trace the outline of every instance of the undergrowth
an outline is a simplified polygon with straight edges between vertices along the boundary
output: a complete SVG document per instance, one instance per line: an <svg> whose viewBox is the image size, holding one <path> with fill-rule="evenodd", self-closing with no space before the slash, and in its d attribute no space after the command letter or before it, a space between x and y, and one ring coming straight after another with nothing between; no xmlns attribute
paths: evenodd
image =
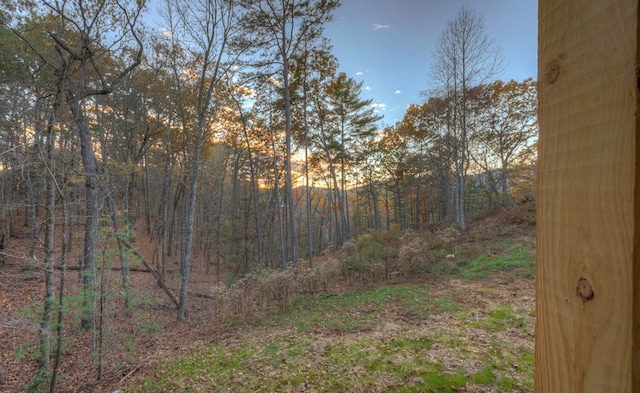
<svg viewBox="0 0 640 393"><path fill-rule="evenodd" d="M495 272L514 270L524 277L534 277L534 264L531 256L522 243L507 240L493 243L481 244L460 242L461 233L453 228L447 228L441 231L420 233L395 231L366 235L346 245L342 250L316 260L316 266L311 270L302 263L297 272L292 268L286 270L266 269L258 270L231 284L219 283L212 285L209 295L209 310L217 320L223 321L233 318L262 314L271 310L286 310L294 300L304 295L323 294L331 295L338 290L365 288L375 286L456 277L465 279L486 277Z"/></svg>

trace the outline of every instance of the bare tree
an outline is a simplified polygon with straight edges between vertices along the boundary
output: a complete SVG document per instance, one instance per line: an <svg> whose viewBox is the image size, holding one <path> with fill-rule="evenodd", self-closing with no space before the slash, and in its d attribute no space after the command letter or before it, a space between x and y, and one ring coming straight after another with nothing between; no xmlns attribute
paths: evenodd
<svg viewBox="0 0 640 393"><path fill-rule="evenodd" d="M192 248L194 235L194 219L196 207L200 153L204 141L210 136L211 126L218 108L217 102L214 100L216 89L222 89L231 67L235 65L242 48L234 46L235 40L239 40L238 8L235 0L200 0L196 1L176 0L167 0L165 11L165 18L170 27L172 46L182 48L181 52L188 56L189 65L184 68L173 61L173 75L175 86L182 101L178 102L182 131L194 139L190 147L189 166L189 174L187 207L185 213L180 270L181 276L178 320L185 319L188 291L188 286L192 263ZM190 105L186 102L189 88L193 90L196 96L193 111L194 118L188 118L183 106Z"/></svg>
<svg viewBox="0 0 640 393"><path fill-rule="evenodd" d="M483 17L468 6L463 6L458 12L455 18L447 23L437 42L432 65L432 76L437 88L449 101L447 132L453 136L454 143L452 152L454 167L454 181L456 209L455 214L457 224L464 230L466 229L465 210L465 198L466 176L469 165L468 147L470 131L469 118L471 110L469 104L469 92L473 87L486 82L500 72L502 67L502 58L501 51L489 37L486 32Z"/></svg>

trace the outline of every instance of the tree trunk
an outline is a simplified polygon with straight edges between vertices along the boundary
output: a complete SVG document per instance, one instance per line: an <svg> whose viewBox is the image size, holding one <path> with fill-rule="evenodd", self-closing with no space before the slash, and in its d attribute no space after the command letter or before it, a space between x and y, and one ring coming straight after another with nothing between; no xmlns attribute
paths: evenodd
<svg viewBox="0 0 640 393"><path fill-rule="evenodd" d="M65 197L61 193L62 217L62 225L61 264L58 304L57 322L56 335L57 339L56 346L56 354L51 376L49 393L55 393L57 383L58 371L62 360L63 344L63 328L64 324L62 323L64 314L64 296L66 280L66 266L67 254L70 248L70 239L67 235L67 227L70 227L69 223L70 219L67 209Z"/></svg>
<svg viewBox="0 0 640 393"><path fill-rule="evenodd" d="M40 354L40 368L50 372L50 359L52 331L51 327L53 308L55 302L54 275L54 250L55 228L56 187L55 172L55 161L53 151L53 135L58 111L60 104L59 98L62 93L58 90L52 108L51 118L47 127L46 152L44 159L43 166L47 168L47 172L44 176L44 180L46 196L45 223L45 265L44 269L45 275L45 295L41 327Z"/></svg>
<svg viewBox="0 0 640 393"><path fill-rule="evenodd" d="M184 237L180 270L181 274L181 278L180 293L178 309L178 315L177 319L180 321L184 320L186 313L186 309L188 294L188 286L192 262L192 250L194 226L194 222L197 194L199 158L203 131L200 127L195 138L194 155L191 163L190 172L190 180L189 197L186 211L186 215L184 225ZM200 124L203 125L202 121Z"/></svg>
<svg viewBox="0 0 640 393"><path fill-rule="evenodd" d="M144 190L145 194L145 211L146 225L147 235L151 235L151 210L150 189L149 168L148 159L149 161L148 146L146 146L144 156L145 181L145 186ZM134 223L132 222L128 224L133 228Z"/></svg>
<svg viewBox="0 0 640 393"><path fill-rule="evenodd" d="M121 266L122 283L124 292L124 302L125 312L128 317L129 314L129 294L130 272L130 267L128 257L124 251L121 236L115 201L113 200L112 193L106 192L106 197L116 238Z"/></svg>
<svg viewBox="0 0 640 393"><path fill-rule="evenodd" d="M29 257L33 258L35 255L35 251L37 240L37 196L33 179L33 173L29 170L26 175L27 190L29 198L29 216L28 220L29 224Z"/></svg>
<svg viewBox="0 0 640 393"><path fill-rule="evenodd" d="M386 230L389 231L390 229L390 220L389 201L388 190L385 189L385 201L386 221Z"/></svg>
<svg viewBox="0 0 640 393"><path fill-rule="evenodd" d="M508 164L507 160L502 160L502 167L500 179L501 184L502 200L505 207L510 208L511 206L511 200L508 189Z"/></svg>
<svg viewBox="0 0 640 393"><path fill-rule="evenodd" d="M337 208L340 214L335 214L336 231L335 246L338 250L347 239L347 229L348 225L346 221L346 215L344 203L342 199L343 194L339 185L337 178L337 174L328 148L325 148L325 154L327 159L327 163L329 168L330 180L333 184L333 195L334 204Z"/></svg>
<svg viewBox="0 0 640 393"><path fill-rule="evenodd" d="M460 173L456 173L456 222L459 226L462 231L466 230L465 211L465 187L466 183L464 174Z"/></svg>
<svg viewBox="0 0 640 393"><path fill-rule="evenodd" d="M311 217L311 204L309 180L309 159L308 154L309 140L308 133L307 94L306 56L305 59L305 76L303 92L303 106L304 110L303 114L304 122L304 154L305 186L305 194L307 226L307 242L308 250L309 268L313 268L313 239ZM306 44L305 46L305 52L306 50Z"/></svg>
<svg viewBox="0 0 640 393"><path fill-rule="evenodd" d="M277 163L277 151L275 145L275 141L272 141L272 148L274 156L273 162L274 172L274 189L276 202L277 206L278 216L278 223L279 237L281 249L281 254L282 270L286 269L287 265L287 250L285 238L284 219L282 199L280 194L279 173Z"/></svg>
<svg viewBox="0 0 640 393"><path fill-rule="evenodd" d="M220 224L222 215L224 198L225 193L224 190L224 182L226 175L226 170L224 170L219 183L218 191L219 197L217 207L216 216L214 220L217 223L215 232L216 266L216 275L218 282L220 278L219 274L220 272L221 258L221 248L222 242L221 240L222 228ZM226 167L226 164L223 166Z"/></svg>
<svg viewBox="0 0 640 393"><path fill-rule="evenodd" d="M80 102L72 93L67 92L67 102L77 126L80 139L81 154L85 180L86 216L85 227L83 261L84 269L82 273L83 290L83 310L81 320L81 326L86 329L91 328L96 328L96 285L95 281L96 273L95 259L96 255L96 238L98 227L98 205L96 181L96 161L89 128L87 120L83 113Z"/></svg>
<svg viewBox="0 0 640 393"><path fill-rule="evenodd" d="M377 192L374 185L372 183L370 186L371 201L373 209L374 223L374 229L376 230L380 230L382 229L380 209L379 208L379 204Z"/></svg>
<svg viewBox="0 0 640 393"><path fill-rule="evenodd" d="M12 210L13 192L13 169L2 171L2 230L0 242L0 248L4 253L8 249L12 226L13 216ZM6 255L2 255L2 261L3 263ZM10 168L10 164L5 167Z"/></svg>
<svg viewBox="0 0 640 393"><path fill-rule="evenodd" d="M170 172L171 158L171 135L170 128L168 128L167 135L167 139L165 151L164 179L163 180L161 196L161 214L162 218L161 231L161 276L162 280L167 280L167 257L168 253L169 221L168 217L169 203L169 191L171 188L171 176Z"/></svg>
<svg viewBox="0 0 640 393"><path fill-rule="evenodd" d="M288 56L284 53L283 58L283 82L285 110L285 134L286 156L285 160L286 178L286 193L289 215L289 220L290 226L289 230L291 243L292 257L294 268L297 273L298 267L298 251L297 232L295 214L295 208L293 194L293 186L291 160L292 153L291 108L291 104L289 86ZM283 36L283 48L286 48L286 40Z"/></svg>
<svg viewBox="0 0 640 393"><path fill-rule="evenodd" d="M184 194L185 187L183 182L179 182L174 198L173 204L173 208L171 214L171 218L169 227L167 255L171 256L175 255L176 251L175 252L176 244L175 246L176 229L178 224L177 220L182 198L183 198ZM185 225L182 222L181 225Z"/></svg>
<svg viewBox="0 0 640 393"><path fill-rule="evenodd" d="M341 148L342 146L340 165L341 177L340 200L341 212L342 220L342 224L343 242L351 238L350 222L348 200L347 192L346 188L345 169L345 161L344 157L345 153L344 138L344 124L341 127Z"/></svg>

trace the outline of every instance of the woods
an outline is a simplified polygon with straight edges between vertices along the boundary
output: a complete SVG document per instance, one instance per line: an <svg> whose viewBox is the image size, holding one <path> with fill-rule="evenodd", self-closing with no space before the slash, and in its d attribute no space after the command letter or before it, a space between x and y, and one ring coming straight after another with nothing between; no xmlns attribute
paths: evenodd
<svg viewBox="0 0 640 393"><path fill-rule="evenodd" d="M148 4L139 0L69 0L64 2L4 0L0 15L0 167L1 184L0 245L3 261L28 260L40 269L44 280L40 319L39 366L50 392L55 392L66 319L92 336L92 352L100 359L108 326L103 309L113 302L127 318L135 318L137 299L132 295L131 266L142 262L174 306L178 322L190 319L191 274L204 275L212 287L230 285L266 270L313 269L313 257L354 244L362 235L399 230L421 231L446 222L465 232L468 219L502 206L508 210L535 198L533 183L536 161L537 121L536 83L532 80L500 81L501 51L486 33L482 16L466 6L459 10L441 34L431 65L433 86L423 102L409 106L396 124L389 124L363 95L363 84L342 71L322 30L341 3L334 0L164 0L156 19L160 29L144 24ZM12 253L12 246L27 238L29 255ZM80 288L64 287L76 265ZM107 278L114 267L120 271L118 286ZM141 241L150 243L151 255L137 252Z"/></svg>

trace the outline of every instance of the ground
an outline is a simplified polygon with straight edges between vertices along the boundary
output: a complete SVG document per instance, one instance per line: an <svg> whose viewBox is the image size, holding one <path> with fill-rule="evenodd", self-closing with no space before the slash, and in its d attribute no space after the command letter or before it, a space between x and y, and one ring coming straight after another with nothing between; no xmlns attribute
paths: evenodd
<svg viewBox="0 0 640 393"><path fill-rule="evenodd" d="M78 326L76 305L65 312L63 358L58 392L91 391L95 392L132 391L388 391L414 386L418 391L434 383L442 383L457 392L532 391L535 293L532 267L511 269L511 263L524 255L530 260L534 254L534 232L529 213L497 210L471 223L466 234L450 228L402 235L401 244L421 244L420 252L399 251L399 257L417 261L407 271L426 263L434 265L413 275L389 270L385 274L353 275L330 282L327 276L306 276L308 286L289 292L280 290L290 277L280 273L252 279L253 292L224 292L212 272L196 271L193 275L188 320L176 322L176 309L148 272L132 272L133 302L129 317L124 311L118 271L111 271L104 281L106 297L102 335L84 331ZM22 257L26 239L21 240L0 270L0 348L0 392L25 391L37 372L38 317L45 288L37 260ZM78 271L67 271L69 303L77 302ZM154 251L150 239L138 238L139 253L152 262ZM335 254L317 260L318 266L327 265L346 255ZM194 368L188 363L209 362L215 358L216 368ZM443 382L435 382L430 375L450 378ZM429 252L436 256L430 259L416 258ZM270 293L257 301L255 292Z"/></svg>

